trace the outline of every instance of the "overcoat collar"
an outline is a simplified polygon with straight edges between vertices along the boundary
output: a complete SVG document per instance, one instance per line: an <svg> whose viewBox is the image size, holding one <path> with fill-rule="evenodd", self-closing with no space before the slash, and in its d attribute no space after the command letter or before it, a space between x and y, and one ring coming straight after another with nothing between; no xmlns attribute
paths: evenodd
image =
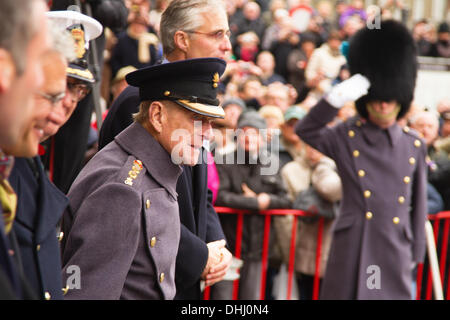
<svg viewBox="0 0 450 320"><path fill-rule="evenodd" d="M182 171L181 167L173 162L170 155L154 138L143 126L137 123L133 123L121 133L115 137L115 140L125 151L134 156L143 163L149 174L175 198L177 197L176 189L176 185L178 178Z"/></svg>

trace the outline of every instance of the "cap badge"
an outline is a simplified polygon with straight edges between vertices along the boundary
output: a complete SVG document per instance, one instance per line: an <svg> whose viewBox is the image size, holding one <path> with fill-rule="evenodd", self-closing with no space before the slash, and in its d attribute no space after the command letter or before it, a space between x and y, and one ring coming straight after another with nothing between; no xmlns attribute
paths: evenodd
<svg viewBox="0 0 450 320"><path fill-rule="evenodd" d="M82 59L85 54L86 50L85 46L85 42L84 31L80 28L75 28L70 30L73 38L75 42L77 58Z"/></svg>
<svg viewBox="0 0 450 320"><path fill-rule="evenodd" d="M218 84L220 80L219 74L217 71L215 74L214 72L213 79L213 88L217 88L218 86Z"/></svg>

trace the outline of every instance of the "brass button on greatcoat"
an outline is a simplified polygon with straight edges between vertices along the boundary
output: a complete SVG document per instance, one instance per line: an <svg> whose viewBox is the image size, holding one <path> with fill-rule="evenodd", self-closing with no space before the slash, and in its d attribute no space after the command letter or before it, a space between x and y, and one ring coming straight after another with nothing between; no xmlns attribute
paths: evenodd
<svg viewBox="0 0 450 320"><path fill-rule="evenodd" d="M353 130L349 130L348 132L348 136L351 138L355 137L355 132Z"/></svg>
<svg viewBox="0 0 450 320"><path fill-rule="evenodd" d="M371 220L373 217L373 213L369 211L367 212L366 213L366 218L367 220Z"/></svg>
<svg viewBox="0 0 450 320"><path fill-rule="evenodd" d="M394 217L393 219L393 223L395 224L399 224L400 220L398 217Z"/></svg>
<svg viewBox="0 0 450 320"><path fill-rule="evenodd" d="M49 292L45 292L44 296L45 298L45 300L50 300L51 298L51 296Z"/></svg>
<svg viewBox="0 0 450 320"><path fill-rule="evenodd" d="M370 198L371 196L371 191L369 190L365 190L364 193L364 197L366 198Z"/></svg>
<svg viewBox="0 0 450 320"><path fill-rule="evenodd" d="M150 245L152 248L156 245L156 241L157 241L156 237L152 237L150 241Z"/></svg>
<svg viewBox="0 0 450 320"><path fill-rule="evenodd" d="M160 284L161 283L163 282L165 278L165 274L163 273L161 273L159 277Z"/></svg>
<svg viewBox="0 0 450 320"><path fill-rule="evenodd" d="M356 158L360 156L360 154L359 150L354 150L353 152L353 156Z"/></svg>
<svg viewBox="0 0 450 320"><path fill-rule="evenodd" d="M405 197L401 196L398 198L398 202L401 204L403 204L405 201Z"/></svg>
<svg viewBox="0 0 450 320"><path fill-rule="evenodd" d="M413 165L417 162L416 161L414 157L410 157L409 160L409 164Z"/></svg>
<svg viewBox="0 0 450 320"><path fill-rule="evenodd" d="M148 198L146 201L146 208L149 209L150 209L151 203L151 202Z"/></svg>
<svg viewBox="0 0 450 320"><path fill-rule="evenodd" d="M359 170L358 173L359 177L365 177L366 174L364 170Z"/></svg>
<svg viewBox="0 0 450 320"><path fill-rule="evenodd" d="M421 141L419 140L415 140L414 145L417 149L418 148L421 146Z"/></svg>
<svg viewBox="0 0 450 320"><path fill-rule="evenodd" d="M405 184L409 184L411 182L411 178L409 176L405 176L403 180Z"/></svg>

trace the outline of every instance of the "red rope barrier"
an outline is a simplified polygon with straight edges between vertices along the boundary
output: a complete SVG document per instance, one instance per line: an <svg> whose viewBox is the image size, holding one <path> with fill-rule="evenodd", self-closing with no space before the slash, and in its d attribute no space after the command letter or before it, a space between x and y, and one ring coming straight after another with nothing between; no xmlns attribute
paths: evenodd
<svg viewBox="0 0 450 320"><path fill-rule="evenodd" d="M317 238L316 257L315 272L313 286L313 300L318 300L319 298L320 273L320 265L322 246L322 238L324 222L324 218L319 218L318 233Z"/></svg>
<svg viewBox="0 0 450 320"><path fill-rule="evenodd" d="M290 209L260 210L258 213L265 216L262 261L260 298L265 299L265 294L268 262L270 227L270 223L271 216L276 216L293 215L293 223L291 231L291 236L288 267L287 300L290 300L292 295L292 285L295 269L295 250L297 231L298 217L313 217L317 215L305 211ZM433 226L434 230L435 241L438 242L438 236L440 220L445 220L442 241L440 260L441 281L444 282L446 258L448 251L448 239L450 232L450 210L436 214L427 216L429 220L434 220ZM243 219L244 214L255 214L255 211L238 209L223 207L215 207L216 212L222 214L237 214L235 258L241 258ZM313 300L319 299L320 275L320 265L321 259L324 218L320 218L318 227L315 271L313 287ZM417 269L417 278L416 299L420 301L423 283L422 279L425 272L422 262ZM425 299L430 300L432 297L432 290L431 271L427 272ZM237 300L239 291L239 278L233 282L233 300ZM448 279L446 298L450 300L450 273ZM209 288L205 288L205 298L209 298Z"/></svg>
<svg viewBox="0 0 450 320"><path fill-rule="evenodd" d="M290 251L289 256L288 271L287 300L291 300L292 288L292 284L294 272L295 262L295 252L296 242L297 226L298 216L294 215L293 218L292 228L291 232L291 236Z"/></svg>

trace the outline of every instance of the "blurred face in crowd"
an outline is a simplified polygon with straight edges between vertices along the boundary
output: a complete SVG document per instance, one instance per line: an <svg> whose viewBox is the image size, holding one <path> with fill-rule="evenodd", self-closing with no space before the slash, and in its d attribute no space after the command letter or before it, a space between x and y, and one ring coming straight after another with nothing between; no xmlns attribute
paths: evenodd
<svg viewBox="0 0 450 320"><path fill-rule="evenodd" d="M44 135L40 141L43 141L55 134L64 122L65 117L62 116L63 104L63 100L66 94L66 74L67 62L63 56L56 52L52 52L45 57L43 66L44 70L45 80L39 91L35 97L35 102L37 107L45 108L49 108L50 112L47 118L47 123L44 129Z"/></svg>
<svg viewBox="0 0 450 320"><path fill-rule="evenodd" d="M228 53L231 49L231 45L227 15L225 10L220 9L212 12L205 12L201 14L203 22L197 30L191 32L187 32L189 35L188 43L186 51L186 59L209 57L215 57L225 59Z"/></svg>
<svg viewBox="0 0 450 320"><path fill-rule="evenodd" d="M224 110L225 112L225 119L227 119L229 121L233 128L236 128L238 119L242 112L242 111L241 107L235 104L228 104Z"/></svg>
<svg viewBox="0 0 450 320"><path fill-rule="evenodd" d="M244 86L243 90L240 94L241 99L246 100L247 100L254 98L260 98L263 92L263 89L260 81L256 80L250 80L245 83Z"/></svg>
<svg viewBox="0 0 450 320"><path fill-rule="evenodd" d="M256 63L259 68L264 72L262 73L273 73L275 66L275 62L274 58L272 54L268 52L263 52L258 55Z"/></svg>
<svg viewBox="0 0 450 320"><path fill-rule="evenodd" d="M164 101L164 103L158 102L153 103L162 104L159 129L157 128L158 124L154 120L152 126L159 131L156 138L166 151L170 153L174 162L178 164L183 164L193 166L198 163L201 149L204 140L211 140L213 133L211 124L212 118L195 113L170 101ZM157 119L157 116L152 119Z"/></svg>
<svg viewBox="0 0 450 320"><path fill-rule="evenodd" d="M316 47L315 43L311 41L306 41L302 43L301 46L302 51L303 51L308 59L310 58Z"/></svg>
<svg viewBox="0 0 450 320"><path fill-rule="evenodd" d="M129 6L129 10L128 23L133 23L140 24L146 26L149 24L149 20L150 2L147 0L133 0L128 4Z"/></svg>
<svg viewBox="0 0 450 320"><path fill-rule="evenodd" d="M244 16L249 20L253 21L258 19L260 15L260 9L259 5L255 2L249 2L245 4L243 12Z"/></svg>
<svg viewBox="0 0 450 320"><path fill-rule="evenodd" d="M241 148L250 153L257 153L260 147L263 145L264 141L259 131L259 129L251 127L243 127L240 131L238 137L238 142Z"/></svg>
<svg viewBox="0 0 450 320"><path fill-rule="evenodd" d="M278 106L284 113L286 110L289 106L289 93L288 88L283 85L275 83L270 85L269 86L266 95L266 101L265 99L266 104Z"/></svg>
<svg viewBox="0 0 450 320"><path fill-rule="evenodd" d="M416 119L412 124L411 122L411 127L417 131L422 135L428 146L433 144L438 136L439 125L438 118L429 112L421 112L414 116Z"/></svg>
<svg viewBox="0 0 450 320"><path fill-rule="evenodd" d="M339 51L340 50L341 42L339 39L333 38L328 40L328 44L331 50L335 51Z"/></svg>
<svg viewBox="0 0 450 320"><path fill-rule="evenodd" d="M369 120L376 125L384 129L389 127L395 123L397 116L400 111L400 107L396 101L385 102L383 101L375 101L368 103L367 108L369 116Z"/></svg>
<svg viewBox="0 0 450 320"><path fill-rule="evenodd" d="M30 41L23 55L25 63L24 71L20 74L17 71L15 63L10 53L0 47L0 147L6 151L10 150L22 140L26 130L29 130L34 106L33 100L33 96L37 89L43 83L43 73L40 59L48 47L47 30L47 24L45 14L46 8L44 2L34 0L32 17L36 20L32 25L39 26ZM21 145L14 148L22 149Z"/></svg>

